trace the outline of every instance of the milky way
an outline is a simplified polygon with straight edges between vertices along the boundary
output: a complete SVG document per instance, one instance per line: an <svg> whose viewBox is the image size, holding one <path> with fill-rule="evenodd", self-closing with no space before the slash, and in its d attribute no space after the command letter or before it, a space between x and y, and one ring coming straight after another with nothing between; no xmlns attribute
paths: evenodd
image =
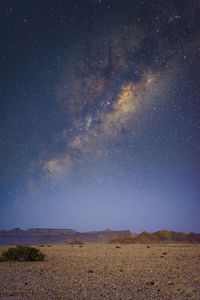
<svg viewBox="0 0 200 300"><path fill-rule="evenodd" d="M114 98L113 103L108 100L107 103L101 102L100 105L104 107L99 109L92 116L87 113L85 119L82 116L82 120L74 127L78 127L79 133L74 135L70 141L66 145L66 150L62 154L55 158L44 163L43 168L49 178L50 177L54 180L56 179L61 180L60 174L65 180L66 173L70 172L74 166L77 157L80 159L86 159L91 160L93 156L96 157L96 151L105 147L109 147L109 143L115 140L120 140L123 129L128 129L131 124L134 126L134 119L139 117L143 119L142 112L143 108L153 103L160 90L160 86L164 84L158 73L155 75L149 73L143 75L137 83L130 82L122 85L121 89Z"/></svg>

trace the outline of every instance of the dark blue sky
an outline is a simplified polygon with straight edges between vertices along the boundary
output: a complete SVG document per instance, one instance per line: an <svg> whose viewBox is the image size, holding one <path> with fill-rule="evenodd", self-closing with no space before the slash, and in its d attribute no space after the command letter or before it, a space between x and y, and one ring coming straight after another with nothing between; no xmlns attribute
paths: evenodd
<svg viewBox="0 0 200 300"><path fill-rule="evenodd" d="M134 232L153 231L164 229L188 232L192 231L199 232L200 190L200 56L200 5L198 1L161 1L95 0L75 1L2 0L0 4L0 105L0 228L6 229L16 227L26 228L33 227L72 228L81 231L112 229L129 229Z"/></svg>

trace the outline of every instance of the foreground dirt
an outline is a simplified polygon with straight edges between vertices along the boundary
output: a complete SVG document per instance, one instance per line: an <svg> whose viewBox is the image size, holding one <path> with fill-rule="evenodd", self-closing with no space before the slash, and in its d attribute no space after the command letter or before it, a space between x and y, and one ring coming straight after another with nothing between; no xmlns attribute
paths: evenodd
<svg viewBox="0 0 200 300"><path fill-rule="evenodd" d="M46 258L44 262L0 262L0 299L91 299L200 299L200 246L184 245L118 245L88 244L83 246L75 245L55 245L38 248L46 254ZM8 247L0 246L0 252Z"/></svg>

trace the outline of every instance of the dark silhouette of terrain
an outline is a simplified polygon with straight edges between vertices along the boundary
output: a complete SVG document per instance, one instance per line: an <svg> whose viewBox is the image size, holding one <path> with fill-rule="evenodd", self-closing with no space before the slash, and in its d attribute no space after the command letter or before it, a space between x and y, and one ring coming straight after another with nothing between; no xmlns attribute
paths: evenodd
<svg viewBox="0 0 200 300"><path fill-rule="evenodd" d="M163 230L152 233L145 232L145 231L138 235L128 230L114 231L107 229L103 231L82 232L82 233L76 231L71 229L46 229L38 228L34 229L22 230L17 228L10 230L0 230L0 245L14 245L25 244L29 245L40 244L66 243L66 244L79 242L82 243L99 243L103 242L116 243L126 244L135 243L141 243L145 244L152 243L188 243L195 244L200 243L200 234L194 233L187 234L179 232Z"/></svg>
<svg viewBox="0 0 200 300"><path fill-rule="evenodd" d="M40 244L63 243L72 243L76 241L79 241L83 243L98 242L108 242L109 240L124 237L128 237L133 235L129 230L115 231L108 230L103 231L85 232L81 233L74 230L68 229L42 229L38 228L34 229L22 230L17 228L10 230L0 230L0 245L5 245L28 244L36 244L40 245Z"/></svg>

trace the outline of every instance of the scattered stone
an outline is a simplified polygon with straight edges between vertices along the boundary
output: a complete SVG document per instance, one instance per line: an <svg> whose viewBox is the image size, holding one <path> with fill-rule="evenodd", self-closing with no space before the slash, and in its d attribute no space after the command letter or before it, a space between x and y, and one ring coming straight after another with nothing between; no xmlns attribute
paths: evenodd
<svg viewBox="0 0 200 300"><path fill-rule="evenodd" d="M185 290L185 295L188 296L192 296L193 292L193 289L190 287Z"/></svg>
<svg viewBox="0 0 200 300"><path fill-rule="evenodd" d="M175 284L171 281L168 281L167 284L169 285L173 285Z"/></svg>
<svg viewBox="0 0 200 300"><path fill-rule="evenodd" d="M116 246L115 248L122 248L120 246Z"/></svg>
<svg viewBox="0 0 200 300"><path fill-rule="evenodd" d="M155 282L151 280L151 281L146 282L147 285L154 285L155 283Z"/></svg>
<svg viewBox="0 0 200 300"><path fill-rule="evenodd" d="M199 251L199 247L173 246L170 250L149 244L143 245L125 246L118 244L112 245L106 245L102 244L94 245L85 244L83 250L74 245L74 250L71 246L59 245L52 245L51 249L47 250L45 245L46 252L49 253L45 262L23 264L17 263L6 263L0 265L0 299L81 299L135 299L134 295L142 299L199 299L200 285L199 266L195 265ZM121 246L123 249L117 249L114 252L116 246ZM182 261L182 253L185 252L185 257ZM177 261L176 257L180 255L181 260ZM159 261L161 255L165 258ZM0 249L6 249L6 247L0 247Z"/></svg>

